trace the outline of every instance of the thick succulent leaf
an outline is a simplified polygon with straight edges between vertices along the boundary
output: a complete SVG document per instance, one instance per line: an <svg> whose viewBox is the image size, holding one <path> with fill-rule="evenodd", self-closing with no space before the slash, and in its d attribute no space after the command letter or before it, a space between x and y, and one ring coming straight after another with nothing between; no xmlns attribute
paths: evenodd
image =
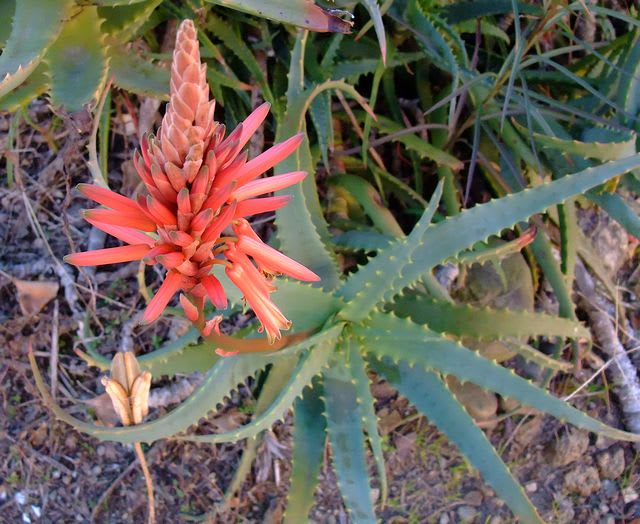
<svg viewBox="0 0 640 524"><path fill-rule="evenodd" d="M102 31L110 35L114 40L117 39L117 43L124 43L130 40L136 33L141 26L145 23L162 0L143 0L124 6L104 6L98 8L98 16L104 20Z"/></svg>
<svg viewBox="0 0 640 524"><path fill-rule="evenodd" d="M335 471L338 485L351 520L360 524L376 522L370 496L371 491L366 458L366 443L361 424L354 423L354 414L359 413L358 392L348 371L348 363L341 352L323 377L328 435L331 446L333 467Z"/></svg>
<svg viewBox="0 0 640 524"><path fill-rule="evenodd" d="M201 383L191 396L170 413L152 421L135 426L109 428L84 422L70 415L54 402L46 388L43 377L38 369L34 357L30 358L37 386L45 401L57 417L71 425L76 429L96 437L101 440L110 440L123 443L144 442L151 442L174 435L187 429L216 408L217 404L222 403L231 390L247 378L266 366L271 361L267 355L228 357L219 361L206 375Z"/></svg>
<svg viewBox="0 0 640 524"><path fill-rule="evenodd" d="M544 149L549 149L566 154L574 154L584 158L591 158L603 161L615 160L626 157L631 156L636 153L636 137L635 133L614 133L611 131L606 135L598 138L610 138L607 141L589 140L582 141L555 137L527 130L523 126L515 125L519 130L527 135L531 138Z"/></svg>
<svg viewBox="0 0 640 524"><path fill-rule="evenodd" d="M108 48L110 72L114 75L114 82L118 87L137 94L167 100L169 96L169 80L170 74L168 70L140 57L137 53L122 46L113 45Z"/></svg>
<svg viewBox="0 0 640 524"><path fill-rule="evenodd" d="M348 280L340 291L349 302L339 315L351 320L362 320L375 305L383 300L388 301L404 288L412 284L437 264L480 241L486 240L490 236L550 207L640 166L640 154L584 170L572 175L568 175L549 183L476 206L442 222L429 226L429 221L421 219L408 237L394 243ZM381 275L398 277L381 279Z"/></svg>
<svg viewBox="0 0 640 524"><path fill-rule="evenodd" d="M9 20L14 16L15 10L16 0L3 0L0 4L0 19L5 21ZM11 33L11 24L5 23L0 25L0 48L4 48L9 37Z"/></svg>
<svg viewBox="0 0 640 524"><path fill-rule="evenodd" d="M314 345L313 349L300 355L295 369L291 375L290 379L280 388L279 393L272 403L262 413L256 414L255 418L248 424L227 432L210 435L192 435L176 438L193 442L208 443L234 442L246 438L253 437L262 431L270 427L283 417L306 386L310 384L313 378L321 372L334 352L336 342L341 329L333 329L316 336L318 343Z"/></svg>
<svg viewBox="0 0 640 524"><path fill-rule="evenodd" d="M343 60L335 64L332 69L331 74L331 78L336 79L346 79L352 84L356 84L360 77L367 74L372 74L378 69L380 62L380 58L356 58L358 59ZM417 52L408 52L406 53L396 53L387 61L386 68L392 68L418 61L424 57L423 53Z"/></svg>
<svg viewBox="0 0 640 524"><path fill-rule="evenodd" d="M33 72L49 47L59 35L74 3L73 0L19 0L16 4L11 33L0 58L0 98L17 87ZM4 19L3 24L7 24L9 19Z"/></svg>
<svg viewBox="0 0 640 524"><path fill-rule="evenodd" d="M600 194L594 191L590 191L587 196L590 200L600 206L630 234L637 238L640 238L640 217L621 196L615 193L604 193Z"/></svg>
<svg viewBox="0 0 640 524"><path fill-rule="evenodd" d="M356 390L359 413L363 427L366 432L375 462L379 480L382 505L386 504L388 493L388 486L381 437L378 431L378 420L375 410L375 400L370 389L370 383L365 362L361 354L359 341L351 339L344 342L348 352L347 357L353 384Z"/></svg>
<svg viewBox="0 0 640 524"><path fill-rule="evenodd" d="M96 437L101 440L110 440L123 443L144 442L151 442L183 432L221 404L231 391L248 377L263 369L269 364L288 357L298 352L308 349L326 337L337 336L335 331L328 330L285 349L271 353L232 356L221 359L208 371L201 383L191 396L171 412L152 421L135 426L109 428L88 423L75 418L54 402L45 385L44 380L33 355L29 356L37 387L45 402L57 417L71 425L76 429ZM342 328L337 326L338 333Z"/></svg>
<svg viewBox="0 0 640 524"><path fill-rule="evenodd" d="M389 209L382 204L380 195L371 184L359 176L351 175L340 175L331 178L329 182L345 189L353 196L362 207L373 223L376 228L382 233L396 237L405 236L398 223Z"/></svg>
<svg viewBox="0 0 640 524"><path fill-rule="evenodd" d="M55 43L51 46L44 59L48 66L51 76L51 99L53 104L63 106L69 111L78 111L86 104L95 100L104 81L107 71L107 64L104 41L101 31L101 20L98 15L96 7L86 7L67 22Z"/></svg>
<svg viewBox="0 0 640 524"><path fill-rule="evenodd" d="M25 106L35 98L45 93L49 89L50 76L46 66L42 61L38 66L24 82L4 96L0 98L0 111L15 112L20 108Z"/></svg>
<svg viewBox="0 0 640 524"><path fill-rule="evenodd" d="M361 268L345 282L338 292L345 300L346 305L339 315L350 315L357 311L356 300L366 287L379 287L383 278L393 280L392 275L395 275L400 261L400 267L410 263L411 243L424 234L431 224L431 220L439 205L443 187L442 181L437 187L427 207L409 237L401 238L392 243L384 250L377 255L373 261ZM369 312L362 312L361 318L365 318ZM376 306L374 301L370 307ZM370 306L366 303L365 307Z"/></svg>
<svg viewBox="0 0 640 524"><path fill-rule="evenodd" d="M393 305L393 309L400 317L408 317L416 323L425 324L432 330L457 336L469 336L481 339L493 339L505 337L519 337L550 336L574 338L582 337L590 338L589 330L577 322L541 313L534 313L526 311L514 311L506 309L494 309L437 301L423 295L399 296Z"/></svg>
<svg viewBox="0 0 640 524"><path fill-rule="evenodd" d="M259 396L255 405L255 415L261 415L271 404L276 398L281 389L281 385L289 379L296 366L296 358L292 357L288 359L281 360L278 364L265 371L267 376L260 390ZM225 493L225 499L228 501L241 487L251 469L251 466L257 455L258 448L262 440L262 433L254 438L247 439L246 445L239 463L235 470L234 475Z"/></svg>
<svg viewBox="0 0 640 524"><path fill-rule="evenodd" d="M92 0L92 3L99 6L125 6L140 3L147 0Z"/></svg>
<svg viewBox="0 0 640 524"><path fill-rule="evenodd" d="M385 248L389 246L393 240L393 238L372 230L349 230L334 237L333 241L336 246L347 248L354 250L363 250L369 252L374 252Z"/></svg>
<svg viewBox="0 0 640 524"><path fill-rule="evenodd" d="M474 19L484 16L488 16L500 14L508 14L513 12L514 2L511 0L474 0L472 1L459 1L443 7L438 11L448 22L453 24L468 20ZM517 2L517 6L519 13L537 16L541 16L544 14L541 7L522 2Z"/></svg>
<svg viewBox="0 0 640 524"><path fill-rule="evenodd" d="M419 155L421 159L428 159L434 161L437 165L448 167L456 171L460 170L464 166L461 161L449 153L431 144L415 134L406 134L398 136L393 140L403 144L407 149L415 152ZM381 132L387 134L391 134L400 131L405 128L391 119L382 116L378 116L377 120L371 124Z"/></svg>
<svg viewBox="0 0 640 524"><path fill-rule="evenodd" d="M539 524L543 522L516 479L512 475L483 432L437 374L432 372L410 367L406 362L395 364L372 359L373 368L384 377L421 412L447 436L449 440L455 444L469 461L482 475L486 481L524 523Z"/></svg>
<svg viewBox="0 0 640 524"><path fill-rule="evenodd" d="M354 327L354 334L363 337L365 347L379 358L389 357L396 363L401 360L424 369L454 375L460 380L472 382L483 388L517 400L521 403L535 408L584 429L616 439L640 442L640 436L613 428L575 409L566 402L551 395L529 381L518 376L511 370L502 367L455 342L450 340L406 319L400 319L390 314L379 313L361 327Z"/></svg>
<svg viewBox="0 0 640 524"><path fill-rule="evenodd" d="M330 12L319 7L311 0L205 0L209 3L220 5L279 22L296 25L312 31L325 32L349 33L352 25Z"/></svg>
<svg viewBox="0 0 640 524"><path fill-rule="evenodd" d="M617 90L617 104L623 107L626 113L635 117L630 124L635 124L636 129L640 110L640 86L639 82L640 74L640 34L637 30L633 40L629 45L630 52L627 54L621 69L620 80Z"/></svg>
<svg viewBox="0 0 640 524"><path fill-rule="evenodd" d="M340 299L334 295L325 292L321 289L298 281L279 278L276 282L277 290L272 296L273 301L292 322L293 333L312 329L316 330L325 324L329 317L337 312L342 305Z"/></svg>
<svg viewBox="0 0 640 524"><path fill-rule="evenodd" d="M206 372L217 362L219 358L208 344L196 344L200 334L195 328L191 328L188 332L174 340L167 343L162 347L156 350L138 357L138 361L142 371L149 371L155 379L163 376L173 376L180 373L185 374L196 372ZM96 353L92 352L87 354L81 353L79 354L89 365L97 367L103 371L108 371L111 365L111 360Z"/></svg>
<svg viewBox="0 0 640 524"><path fill-rule="evenodd" d="M284 516L284 524L296 524L307 521L309 512L314 502L314 496L323 459L326 439L326 424L324 414L324 404L321 398L322 388L318 381L314 381L312 387L304 389L302 396L294 404L293 450L290 487L287 494L287 505Z"/></svg>
<svg viewBox="0 0 640 524"><path fill-rule="evenodd" d="M339 272L334 254L329 247L330 239L328 228L322 212L315 182L315 166L312 160L308 139L306 136L298 149L274 169L275 175L300 170L306 171L309 175L300 183L278 193L292 196L294 201L276 211L276 223L278 230L278 238L283 251L289 256L316 272L322 279L319 285L326 289L333 289L339 284ZM304 92L304 53L306 38L305 34L299 34L292 55L287 96L287 112L277 126L276 141L282 141L296 132L305 131L304 121L305 103L312 100L309 92Z"/></svg>

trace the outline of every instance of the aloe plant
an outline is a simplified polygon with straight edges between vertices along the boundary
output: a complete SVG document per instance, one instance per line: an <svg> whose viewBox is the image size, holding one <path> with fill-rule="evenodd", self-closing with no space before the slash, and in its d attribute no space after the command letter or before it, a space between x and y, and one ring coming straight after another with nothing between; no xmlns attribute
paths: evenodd
<svg viewBox="0 0 640 524"><path fill-rule="evenodd" d="M541 522L538 513L484 435L442 379L448 374L508 397L584 429L618 439L640 442L640 436L615 429L590 417L448 336L535 336L543 331L548 336L588 337L588 333L577 321L524 312L474 311L465 306L419 296L423 314L416 318L410 307L408 319L400 316L412 289L420 290L436 265L462 256L479 243L575 196L640 167L639 154L585 168L580 172L482 204L436 223L432 220L440 205L443 183L438 186L417 224L406 238L388 236L375 257L349 275L341 275L328 226L322 213L314 180L310 177L279 193L295 197L289 206L277 210L277 232L280 248L314 271L322 280L313 285L282 281L273 301L290 316L294 327L292 342L281 350L212 359L211 345L233 351L242 340L222 336L209 338L209 344L190 346L181 344L145 355L140 361L141 369L164 374L192 368L207 372L203 381L193 394L173 411L150 422L119 428L105 428L75 418L54 403L32 356L32 363L38 388L56 415L77 429L101 439L125 443L148 442L170 437L204 443L220 443L255 437L293 409L294 417L293 467L286 522L304 522L312 505L317 473L322 459L323 444L327 438L332 452L332 461L346 508L355 522L375 522L375 512L370 500L370 480L366 462L367 448L373 453L383 501L386 497L385 467L368 376L372 370L388 381L455 444L523 522ZM238 384L273 365L280 373L267 373L265 390L277 389L271 401L245 426L214 435L183 433L224 400ZM299 34L292 56L287 95L287 110L278 121L276 140L297 131L306 133L305 114L317 96L330 89L340 89L357 98L357 94L347 84L331 81L307 88L304 81L306 31ZM279 164L275 173L314 169L309 143L305 138L296 153ZM233 300L233 288L221 273L219 277ZM91 363L104 367L107 363L89 355ZM270 379L281 381L285 375L285 385L269 384ZM477 313L485 322L470 321Z"/></svg>

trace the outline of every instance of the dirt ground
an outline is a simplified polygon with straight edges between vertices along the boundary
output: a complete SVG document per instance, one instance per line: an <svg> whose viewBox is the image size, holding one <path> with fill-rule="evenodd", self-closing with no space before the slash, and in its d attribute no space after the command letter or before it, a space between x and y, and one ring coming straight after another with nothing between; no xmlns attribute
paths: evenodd
<svg viewBox="0 0 640 524"><path fill-rule="evenodd" d="M142 306L136 282L137 264L109 266L81 273L62 263L62 255L86 247L89 230L80 213L86 203L73 188L77 183L90 181L86 147L92 123L86 115L52 115L44 102L32 104L27 115L12 132L9 118L0 116L0 236L2 240L0 266L0 523L144 522L147 507L144 483L132 447L96 441L56 420L40 400L26 356L28 341L32 340L39 364L51 382L51 364L57 360L56 392L59 402L72 413L95 415L95 410L84 402L103 392L97 369L88 367L72 350L86 343L97 343L100 353L111 354L122 344L123 327ZM534 414L510 417L487 424L489 437L548 523L640 523L640 461L635 447L573 430L550 418ZM513 523L511 512L467 465L454 447L384 382L374 386L380 416L390 487L389 501L379 514L383 523ZM264 438L252 469L239 493L225 501L225 491L232 481L244 444L202 445L172 441L157 442L145 450L155 484L159 522L279 522L282 518L289 472L290 422L277 424ZM124 113L115 117L109 166L111 186L126 193L132 191L134 182L130 161L135 142L135 123ZM601 375L573 399L576 406L613 425L621 426L616 398ZM318 523L348 522L326 454L312 519ZM248 421L253 401L249 388L241 388L221 411L204 422L212 431ZM134 329L131 340L142 352L151 350L182 327L165 319L150 327ZM598 367L596 358L577 376L564 376L554 381L553 392L559 396L570 393ZM159 277L148 269L147 282ZM92 335L78 328L89 325ZM371 497L380 497L374 484ZM32 288L20 281L36 282Z"/></svg>

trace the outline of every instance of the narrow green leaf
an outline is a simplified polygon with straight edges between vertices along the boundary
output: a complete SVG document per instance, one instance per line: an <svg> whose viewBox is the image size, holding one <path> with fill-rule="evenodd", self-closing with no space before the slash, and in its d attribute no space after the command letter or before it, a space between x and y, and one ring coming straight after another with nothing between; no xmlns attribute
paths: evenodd
<svg viewBox="0 0 640 524"><path fill-rule="evenodd" d="M326 435L326 424L324 414L324 404L320 397L322 388L318 381L314 381L312 388L306 388L301 398L297 399L294 405L293 452L290 487L287 493L287 505L284 516L284 524L295 524L307 522L310 509L313 505L315 491L318 485L318 479L324 454Z"/></svg>
<svg viewBox="0 0 640 524"><path fill-rule="evenodd" d="M318 343L314 345L313 349L304 353L299 357L297 365L288 382L278 390L278 394L271 404L260 413L256 413L254 419L248 424L229 431L211 435L197 435L179 436L174 438L194 442L209 443L234 442L246 438L253 437L262 431L270 427L276 422L281 419L306 386L310 384L313 378L321 372L334 352L336 340L340 331L328 332L334 336L321 335L317 337ZM280 358L285 361L291 357Z"/></svg>
<svg viewBox="0 0 640 524"><path fill-rule="evenodd" d="M34 99L43 94L49 89L50 76L46 64L41 62L29 77L17 87L4 96L0 98L0 111L14 112L27 105Z"/></svg>
<svg viewBox="0 0 640 524"><path fill-rule="evenodd" d="M633 210L621 196L615 193L600 193L592 191L587 194L587 198L601 207L630 234L637 238L640 238L640 218L637 213Z"/></svg>
<svg viewBox="0 0 640 524"><path fill-rule="evenodd" d="M99 91L106 77L107 67L104 39L101 33L101 20L98 15L96 7L86 7L67 22L58 38L48 51L44 59L48 66L51 76L51 99L54 105L62 105L69 111L78 111L85 105L97 99Z"/></svg>
<svg viewBox="0 0 640 524"><path fill-rule="evenodd" d="M398 316L411 318L414 322L427 325L432 330L457 336L467 336L483 339L495 339L505 337L527 337L540 336L577 338L581 337L590 338L589 330L577 322L541 313L474 307L470 305L436 301L422 295L401 296L393 303L393 308Z"/></svg>
<svg viewBox="0 0 640 524"><path fill-rule="evenodd" d="M378 4L377 0L361 0L367 10L373 22L381 53L383 63L386 63L387 52L386 41L386 37L384 25L380 8Z"/></svg>
<svg viewBox="0 0 640 524"><path fill-rule="evenodd" d="M359 412L357 392L352 380L344 354L340 354L335 362L324 375L323 385L325 392L325 400L327 424L327 431L331 445L333 466L337 477L337 482L347 510L352 521L361 524L376 522L370 496L371 491L366 459L366 444L361 424L354 424L354 414Z"/></svg>
<svg viewBox="0 0 640 524"><path fill-rule="evenodd" d="M49 47L55 40L61 32L63 24L70 14L71 8L74 4L73 0L49 0L44 2L40 0L20 0L16 5L11 32L0 58L0 98L17 87L33 72ZM7 24L6 18L2 23Z"/></svg>
<svg viewBox="0 0 640 524"><path fill-rule="evenodd" d="M121 88L140 95L149 96L165 100L169 99L169 80L170 74L168 69L163 68L140 56L132 50L115 45L108 48L109 63L110 69L114 77L114 83Z"/></svg>
<svg viewBox="0 0 640 524"><path fill-rule="evenodd" d="M407 239L393 244L347 281L343 288L350 293L341 291L346 299L351 301L339 314L351 320L362 320L376 304L383 300L387 301L404 288L415 282L427 271L440 262L481 241L549 207L640 166L640 154L631 157L589 168L572 175L565 176L548 184L529 189L475 207L429 227L422 219ZM380 279L378 275L399 275L395 278Z"/></svg>
<svg viewBox="0 0 640 524"><path fill-rule="evenodd" d="M453 375L462 381L470 381L485 389L496 392L505 397L516 399L521 403L535 408L581 428L612 438L628 441L640 442L640 435L630 433L613 428L593 418L574 408L564 401L552 396L529 381L518 376L511 370L502 367L455 342L447 339L417 324L386 314L377 314L362 327L354 327L354 333L364 339L365 348L380 358L389 356L394 362L405 361L411 365L417 365L424 369Z"/></svg>
<svg viewBox="0 0 640 524"><path fill-rule="evenodd" d="M98 16L104 20L102 31L110 35L113 43L123 44L132 39L140 28L149 18L158 5L163 1L161 0L141 0L125 6L103 6L98 8Z"/></svg>
<svg viewBox="0 0 640 524"><path fill-rule="evenodd" d="M296 25L312 31L325 32L349 33L352 25L318 6L311 0L206 0L207 3L215 4L239 10L255 16L266 18L279 22Z"/></svg>
<svg viewBox="0 0 640 524"><path fill-rule="evenodd" d="M539 524L543 522L517 481L510 472L482 431L439 377L433 372L412 368L403 361L396 365L372 359L373 368L381 374L404 396L454 443L469 461L482 475L487 482L524 523Z"/></svg>
<svg viewBox="0 0 640 524"><path fill-rule="evenodd" d="M372 395L370 388L370 381L368 376L365 362L361 355L359 343L350 345L351 339L344 344L348 349L348 363L356 392L359 412L363 427L366 432L375 462L380 484L380 490L382 505L385 506L388 495L388 485L383 452L382 447L382 440L378 431L378 420L375 410L375 400Z"/></svg>

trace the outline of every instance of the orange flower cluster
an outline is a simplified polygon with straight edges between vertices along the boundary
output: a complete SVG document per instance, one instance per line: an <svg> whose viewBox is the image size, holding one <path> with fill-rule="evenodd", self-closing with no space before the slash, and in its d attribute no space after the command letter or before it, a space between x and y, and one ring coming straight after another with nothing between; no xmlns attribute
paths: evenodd
<svg viewBox="0 0 640 524"><path fill-rule="evenodd" d="M280 332L291 325L269 296L275 290L271 276L282 273L304 281L316 281L320 278L310 270L262 242L245 217L275 210L287 204L290 197L265 195L300 182L307 173L295 172L264 178L258 177L295 151L303 139L300 133L249 160L243 148L268 114L269 104L263 104L225 137L225 126L214 120L215 101L209 99L205 65L201 64L196 30L191 20L184 20L178 31L171 72L170 101L157 135L145 137L134 157L135 166L148 192L133 200L96 185L80 184L79 191L104 207L86 211L85 217L93 226L125 242L125 246L72 254L66 257L67 262L79 266L96 265L142 260L149 264L159 263L167 269L166 277L143 314L143 322L149 323L157 319L175 294L181 290L180 303L186 315L206 336L219 325L219 317L205 321L204 307L207 297L216 308L224 309L228 303L222 285L212 273L214 264L224 264L229 278L241 291L258 318L271 342L280 338ZM221 236L228 227L234 233Z"/></svg>

